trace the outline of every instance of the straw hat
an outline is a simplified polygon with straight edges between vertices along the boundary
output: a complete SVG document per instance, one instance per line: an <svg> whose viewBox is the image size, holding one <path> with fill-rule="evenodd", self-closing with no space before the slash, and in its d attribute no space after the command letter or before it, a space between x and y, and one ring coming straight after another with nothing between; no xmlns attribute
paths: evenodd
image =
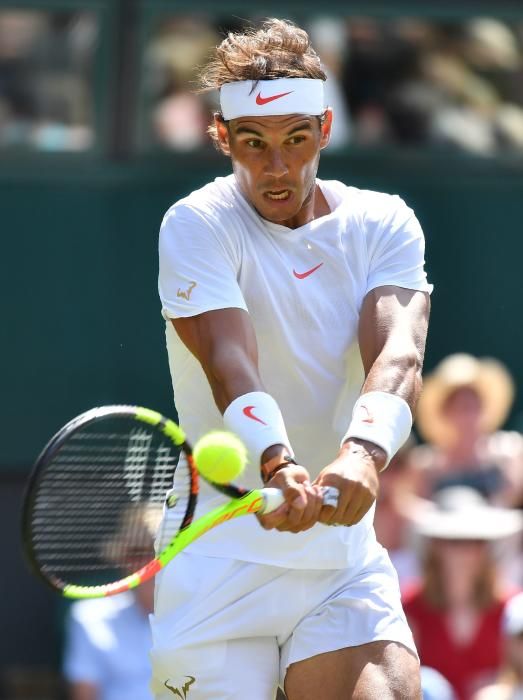
<svg viewBox="0 0 523 700"><path fill-rule="evenodd" d="M428 538L450 540L482 540L486 541L497 540L517 534L523 529L523 515L519 510L491 506L478 491L470 487L462 486L454 486L444 488L437 492L433 498L432 507L421 510L414 520L416 533Z"/></svg>
<svg viewBox="0 0 523 700"><path fill-rule="evenodd" d="M452 444L455 438L455 429L449 422L442 409L449 396L456 390L462 388L473 388L481 398L482 412L480 423L483 432L488 433L495 431L504 423L511 408L514 396L514 383L506 368L499 361L489 358L476 358L468 354L460 353L448 356L424 380L424 387L418 402L416 424L421 435L427 442L444 447Z"/></svg>

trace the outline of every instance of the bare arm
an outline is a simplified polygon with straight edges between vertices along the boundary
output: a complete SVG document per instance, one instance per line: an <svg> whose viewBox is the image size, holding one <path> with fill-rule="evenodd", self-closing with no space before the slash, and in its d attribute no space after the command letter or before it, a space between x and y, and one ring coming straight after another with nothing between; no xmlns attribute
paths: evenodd
<svg viewBox="0 0 523 700"><path fill-rule="evenodd" d="M249 315L241 309L229 308L206 312L192 317L172 319L173 326L182 341L200 363L208 379L217 406L222 414L234 398L249 392L264 390L258 369L258 351L254 329Z"/></svg>
<svg viewBox="0 0 523 700"><path fill-rule="evenodd" d="M362 392L375 391L384 391L398 395L406 401L413 412L421 389L422 382L421 378L430 309L430 299L427 293L391 286L385 286L372 290L365 298L360 316L359 331L359 344L366 377Z"/></svg>
<svg viewBox="0 0 523 700"><path fill-rule="evenodd" d="M265 390L258 369L258 352L254 328L248 313L240 309L229 308L207 312L188 318L172 319L172 323L181 340L200 363L208 379L216 404L222 414L233 400L249 392ZM317 520L321 506L321 497L318 490L308 486L310 478L308 472L297 464L280 470L270 484L282 489L287 503L269 515L259 518L265 528L275 527L281 530L299 531L312 526ZM261 464L274 460L281 463L288 452L288 445L276 444L266 448L261 458Z"/></svg>
<svg viewBox="0 0 523 700"><path fill-rule="evenodd" d="M361 392L380 391L394 394L406 400L413 412L421 389L421 376L430 308L429 294L392 286L385 286L373 290L365 297L360 315L359 332L359 345L366 378ZM337 458L321 472L315 483L325 486L335 486L341 491L338 509L323 508L321 522L330 523L353 524L360 521L376 499L379 483L378 474L385 465L387 456L384 450L370 442L353 438L344 443Z"/></svg>

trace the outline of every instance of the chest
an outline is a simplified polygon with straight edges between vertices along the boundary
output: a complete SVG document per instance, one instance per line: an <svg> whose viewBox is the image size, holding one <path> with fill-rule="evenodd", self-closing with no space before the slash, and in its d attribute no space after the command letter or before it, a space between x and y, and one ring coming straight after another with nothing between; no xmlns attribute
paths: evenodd
<svg viewBox="0 0 523 700"><path fill-rule="evenodd" d="M245 236L239 278L240 286L253 321L259 330L273 325L276 319L284 319L304 329L332 334L354 334L366 288L368 268L364 252L352 233L340 225L319 227L297 236L291 230L288 237L284 234L273 236L264 231L255 231Z"/></svg>

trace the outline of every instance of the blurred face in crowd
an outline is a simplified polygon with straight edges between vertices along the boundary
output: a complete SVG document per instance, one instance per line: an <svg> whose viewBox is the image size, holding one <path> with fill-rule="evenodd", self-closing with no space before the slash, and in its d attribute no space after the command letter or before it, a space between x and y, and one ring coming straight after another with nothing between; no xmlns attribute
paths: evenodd
<svg viewBox="0 0 523 700"><path fill-rule="evenodd" d="M231 156L234 175L242 191L261 216L271 222L292 228L302 226L318 216L328 213L328 207L319 213L315 207L315 181L321 149L329 142L333 112L327 110L322 124L317 116L293 115L262 117L243 117L232 120L227 124L217 119L216 124L221 151Z"/></svg>
<svg viewBox="0 0 523 700"><path fill-rule="evenodd" d="M441 569L442 579L448 589L447 594L448 599L461 600L468 599L475 587L476 583L483 573L489 557L488 543L482 540L443 540L433 539L432 548Z"/></svg>
<svg viewBox="0 0 523 700"><path fill-rule="evenodd" d="M457 434L467 434L479 432L481 413L482 408L481 399L474 389L467 387L461 387L450 394L445 403L443 409L445 416L456 429Z"/></svg>

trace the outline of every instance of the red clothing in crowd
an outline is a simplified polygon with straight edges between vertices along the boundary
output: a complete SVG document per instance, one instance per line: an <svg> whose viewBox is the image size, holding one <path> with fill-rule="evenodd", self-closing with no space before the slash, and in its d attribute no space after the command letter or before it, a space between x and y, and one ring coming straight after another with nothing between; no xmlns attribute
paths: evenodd
<svg viewBox="0 0 523 700"><path fill-rule="evenodd" d="M469 700L473 692L480 686L490 681L499 670L502 658L501 616L506 599L495 602L491 607L484 611L475 634L466 645L459 644L450 636L443 611L431 607L424 599L420 587L413 587L403 592L403 606L413 632L422 664L436 669L450 682L460 700Z"/></svg>

